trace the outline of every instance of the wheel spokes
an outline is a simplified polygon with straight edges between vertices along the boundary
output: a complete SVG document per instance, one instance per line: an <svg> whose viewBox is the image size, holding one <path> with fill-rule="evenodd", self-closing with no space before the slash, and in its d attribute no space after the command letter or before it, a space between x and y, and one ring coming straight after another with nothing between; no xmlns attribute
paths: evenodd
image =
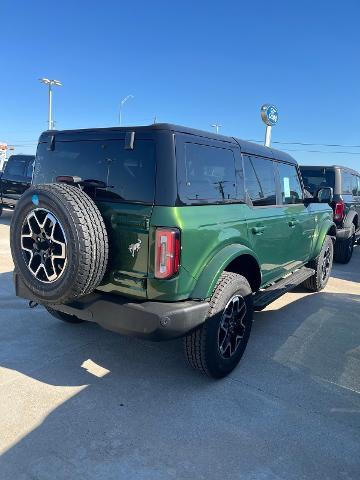
<svg viewBox="0 0 360 480"><path fill-rule="evenodd" d="M28 269L37 280L47 283L51 283L57 280L63 272L67 261L67 244L65 235L62 227L59 221L52 213L45 209L35 209L28 214L23 224L21 236L21 246Z"/></svg>
<svg viewBox="0 0 360 480"><path fill-rule="evenodd" d="M245 301L240 295L236 295L229 301L224 310L222 316L219 326L218 335L218 346L220 354L225 358L230 358L236 351L243 338L245 330L245 324L244 322L247 310Z"/></svg>

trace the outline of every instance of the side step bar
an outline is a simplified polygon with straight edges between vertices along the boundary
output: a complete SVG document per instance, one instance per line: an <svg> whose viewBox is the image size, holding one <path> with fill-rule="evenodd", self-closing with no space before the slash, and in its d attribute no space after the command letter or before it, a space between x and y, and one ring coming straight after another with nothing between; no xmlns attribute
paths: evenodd
<svg viewBox="0 0 360 480"><path fill-rule="evenodd" d="M264 308L275 300L279 298L284 294L290 291L297 286L310 277L315 274L315 270L309 268L303 267L281 280L264 289L261 290L254 295L254 309L257 311L263 310Z"/></svg>

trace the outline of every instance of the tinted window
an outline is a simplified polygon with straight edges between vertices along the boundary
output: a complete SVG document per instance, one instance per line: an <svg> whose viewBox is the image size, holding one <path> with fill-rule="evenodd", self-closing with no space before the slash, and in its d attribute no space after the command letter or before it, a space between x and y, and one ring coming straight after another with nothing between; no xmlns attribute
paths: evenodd
<svg viewBox="0 0 360 480"><path fill-rule="evenodd" d="M101 188L95 188L93 194L98 200L115 201L131 201L147 203L153 203L155 186L155 150L154 141L135 139L133 151L124 149L124 140L84 141L55 142L55 150L50 151L47 144L40 144L38 148L34 172L34 183L56 182L56 176L78 176L84 181L94 180L102 183Z"/></svg>
<svg viewBox="0 0 360 480"><path fill-rule="evenodd" d="M355 175L353 175L352 182L352 192L354 196L358 196L359 194L359 177L358 177Z"/></svg>
<svg viewBox="0 0 360 480"><path fill-rule="evenodd" d="M185 170L180 176L179 183L179 191L181 200L187 204L227 202L236 200L235 160L233 151L229 149L193 143L184 143L185 160L184 164Z"/></svg>
<svg viewBox="0 0 360 480"><path fill-rule="evenodd" d="M259 157L254 157L244 156L244 164L245 188L254 206L275 205L276 203L276 188L273 162L270 160L263 159Z"/></svg>
<svg viewBox="0 0 360 480"><path fill-rule="evenodd" d="M297 168L293 165L282 163L277 163L279 173L280 181L280 187L282 199L282 204L292 204L301 203L303 200L303 196L302 189L297 170Z"/></svg>
<svg viewBox="0 0 360 480"><path fill-rule="evenodd" d="M304 167L300 167L301 174L303 179L304 187L308 192L314 195L318 189L324 187L328 187L335 188L335 173L333 169L322 168L316 169L311 169Z"/></svg>
<svg viewBox="0 0 360 480"><path fill-rule="evenodd" d="M33 171L34 161L30 161L28 164L26 171L26 177L31 178L32 176Z"/></svg>
<svg viewBox="0 0 360 480"><path fill-rule="evenodd" d="M342 193L345 194L352 194L352 180L353 176L351 174L344 171L342 171Z"/></svg>
<svg viewBox="0 0 360 480"><path fill-rule="evenodd" d="M25 169L27 162L25 159L17 158L13 159L9 159L6 166L6 175L17 176L24 176L25 170Z"/></svg>

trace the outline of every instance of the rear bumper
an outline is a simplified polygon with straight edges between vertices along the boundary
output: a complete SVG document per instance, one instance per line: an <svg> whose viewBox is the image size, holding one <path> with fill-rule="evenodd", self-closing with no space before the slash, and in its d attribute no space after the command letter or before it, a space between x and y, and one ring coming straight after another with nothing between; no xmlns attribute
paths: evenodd
<svg viewBox="0 0 360 480"><path fill-rule="evenodd" d="M50 305L53 309L70 315L74 315L80 319L97 323L104 328L121 334L142 337L157 341L180 337L202 324L206 318L209 306L208 302L200 301L184 301L171 303L148 301L131 301L127 298L114 295L95 292L68 304ZM14 281L17 296L30 300L36 300L16 272L14 272Z"/></svg>

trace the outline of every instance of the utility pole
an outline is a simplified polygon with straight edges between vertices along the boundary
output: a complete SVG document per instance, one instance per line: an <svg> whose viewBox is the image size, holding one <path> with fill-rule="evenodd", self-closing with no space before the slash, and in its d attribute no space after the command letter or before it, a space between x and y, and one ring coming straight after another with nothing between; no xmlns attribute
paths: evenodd
<svg viewBox="0 0 360 480"><path fill-rule="evenodd" d="M217 122L217 123L212 124L211 127L212 127L216 129L216 133L218 134L219 132L219 128L220 128L223 126Z"/></svg>
<svg viewBox="0 0 360 480"><path fill-rule="evenodd" d="M48 130L52 130L54 126L54 123L52 119L52 87L55 86L62 86L61 82L57 80L44 78L42 78L38 80L42 83L43 83L48 86Z"/></svg>
<svg viewBox="0 0 360 480"><path fill-rule="evenodd" d="M121 100L119 110L119 124L121 127L122 123L122 110L123 106L129 99L134 98L134 96L130 94L131 95L128 95Z"/></svg>

